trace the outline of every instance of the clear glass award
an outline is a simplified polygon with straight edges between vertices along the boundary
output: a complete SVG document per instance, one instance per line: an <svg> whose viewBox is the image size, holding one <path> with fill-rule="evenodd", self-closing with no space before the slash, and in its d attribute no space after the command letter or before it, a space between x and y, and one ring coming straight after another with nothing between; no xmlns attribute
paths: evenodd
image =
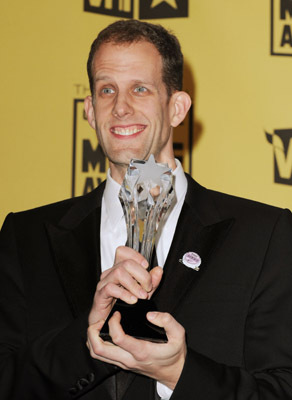
<svg viewBox="0 0 292 400"><path fill-rule="evenodd" d="M173 182L173 178L171 170L167 165L156 163L152 154L147 161L133 159L130 163L120 190L119 197L123 208L127 229L127 241L126 245L141 253L147 260L149 264L149 270L152 266L151 263L156 234L161 223L174 197ZM137 338L157 342L168 342L164 329L156 326L148 321L146 317L147 311L157 311L155 304L152 300L142 300L140 298L136 304L130 305L118 299L111 312L100 333L101 337L105 340L111 340L109 333L107 321L115 311L121 312L121 325L126 333Z"/></svg>

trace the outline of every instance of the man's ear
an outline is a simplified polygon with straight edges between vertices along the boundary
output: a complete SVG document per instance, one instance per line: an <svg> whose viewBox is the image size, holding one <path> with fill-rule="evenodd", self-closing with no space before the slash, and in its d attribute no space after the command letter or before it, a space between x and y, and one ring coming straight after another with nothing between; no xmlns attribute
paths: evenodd
<svg viewBox="0 0 292 400"><path fill-rule="evenodd" d="M190 97L186 92L182 91L178 91L173 94L170 101L171 101L172 105L173 112L171 118L171 126L176 127L183 121L191 105L191 99Z"/></svg>
<svg viewBox="0 0 292 400"><path fill-rule="evenodd" d="M93 129L95 130L96 126L94 112L93 101L92 96L87 96L84 101L84 107L88 122Z"/></svg>

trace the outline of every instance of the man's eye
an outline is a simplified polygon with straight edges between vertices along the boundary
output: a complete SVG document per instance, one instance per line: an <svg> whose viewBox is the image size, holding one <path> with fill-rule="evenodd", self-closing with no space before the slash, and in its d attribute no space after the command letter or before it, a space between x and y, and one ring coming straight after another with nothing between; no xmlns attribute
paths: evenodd
<svg viewBox="0 0 292 400"><path fill-rule="evenodd" d="M147 89L146 88L142 86L139 86L135 88L134 91L134 92L141 93L147 92Z"/></svg>
<svg viewBox="0 0 292 400"><path fill-rule="evenodd" d="M103 88L102 91L103 94L110 94L114 93L114 90L111 88Z"/></svg>

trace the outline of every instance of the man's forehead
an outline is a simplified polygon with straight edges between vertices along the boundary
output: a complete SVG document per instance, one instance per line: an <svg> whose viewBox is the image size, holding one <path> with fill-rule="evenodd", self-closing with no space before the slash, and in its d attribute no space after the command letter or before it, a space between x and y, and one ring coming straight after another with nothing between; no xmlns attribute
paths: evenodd
<svg viewBox="0 0 292 400"><path fill-rule="evenodd" d="M149 81L149 83L153 82L154 74L157 79L162 71L162 58L153 44L143 41L138 42L118 44L113 42L108 42L101 45L94 55L93 64L93 72L95 80L107 80L112 78L114 74L134 73L131 77L133 81L142 82Z"/></svg>

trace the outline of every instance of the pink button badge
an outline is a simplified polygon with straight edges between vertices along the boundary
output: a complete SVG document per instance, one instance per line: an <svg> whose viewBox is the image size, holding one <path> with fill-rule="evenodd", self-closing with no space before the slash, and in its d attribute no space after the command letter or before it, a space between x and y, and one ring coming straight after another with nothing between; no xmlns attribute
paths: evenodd
<svg viewBox="0 0 292 400"><path fill-rule="evenodd" d="M193 252L188 252L186 253L185 253L182 259L183 260L180 260L184 265L197 271L199 271L200 268L199 267L201 264L201 259L199 255L197 253Z"/></svg>

